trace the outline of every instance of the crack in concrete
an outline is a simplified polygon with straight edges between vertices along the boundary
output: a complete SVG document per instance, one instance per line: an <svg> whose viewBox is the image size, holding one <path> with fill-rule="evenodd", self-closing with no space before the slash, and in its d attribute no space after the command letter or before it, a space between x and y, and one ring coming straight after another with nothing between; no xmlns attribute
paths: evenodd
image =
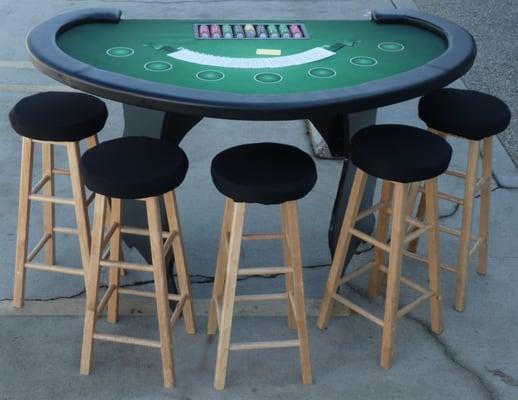
<svg viewBox="0 0 518 400"><path fill-rule="evenodd" d="M500 378L504 383L510 386L513 386L518 387L518 379L515 378L499 369L490 369L486 367L484 368L493 375Z"/></svg>
<svg viewBox="0 0 518 400"><path fill-rule="evenodd" d="M432 331L427 322L426 322L409 314L406 317L420 326L426 331L443 350L446 357L454 364L476 380L486 393L486 397L491 400L497 400L498 398L494 392L491 388L489 383L485 381L485 380L476 370L465 363L461 362L449 345L445 342L437 335Z"/></svg>
<svg viewBox="0 0 518 400"><path fill-rule="evenodd" d="M442 349L447 359L464 371L470 376L474 378L484 390L486 397L490 400L498 400L498 398L491 388L489 383L484 380L484 379L475 369L460 361L448 344L447 344L437 335L431 330L431 328L427 322L420 319L407 313L406 317L420 326L427 332ZM356 294L371 303L375 300L371 298L366 290L355 285L348 283L347 286ZM489 371L495 375L501 377L502 380L510 378L512 383L517 383L518 387L518 382L508 375L499 370L493 370L497 372Z"/></svg>

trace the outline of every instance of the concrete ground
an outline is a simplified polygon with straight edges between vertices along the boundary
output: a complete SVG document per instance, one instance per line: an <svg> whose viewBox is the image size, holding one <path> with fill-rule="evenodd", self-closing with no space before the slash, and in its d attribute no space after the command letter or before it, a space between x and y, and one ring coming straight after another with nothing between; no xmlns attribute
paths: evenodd
<svg viewBox="0 0 518 400"><path fill-rule="evenodd" d="M315 385L300 385L298 357L295 350L231 353L226 390L222 393L211 389L217 341L206 338L206 308L211 288L210 280L215 262L223 200L210 183L209 162L219 150L240 143L267 140L291 143L310 152L302 121L279 123L254 123L205 120L181 143L190 158L190 170L178 194L184 237L195 297L199 331L195 336L186 335L181 322L175 331L175 358L177 370L177 388L171 391L162 388L159 351L104 343L96 345L93 373L88 378L79 375L83 301L82 284L77 278L29 271L27 283L27 305L22 311L11 308L15 236L20 138L11 131L6 115L12 105L28 93L62 87L29 67L23 41L25 34L36 23L68 9L107 5L106 1L52 0L36 4L27 0L9 2L0 0L0 11L4 18L0 34L11 39L11 45L0 47L0 128L4 135L0 149L1 191L0 211L0 399L163 399L244 399L514 399L518 397L518 316L515 295L518 284L518 248L515 242L515 223L518 219L517 194L518 172L498 141L495 145L495 178L492 197L489 272L485 279L475 274L476 258L471 264L466 311L461 314L453 310L455 279L450 273L442 275L445 331L437 337L428 330L429 308L424 304L399 322L395 365L389 372L379 368L380 329L359 316L336 316L326 331L316 330L315 319L330 265L326 232L341 166L340 161L316 160L320 179L312 193L300 202L302 242L313 367ZM368 9L415 6L410 0L324 1L120 1L108 5L122 8L127 17L227 18L365 18ZM263 340L290 337L280 304L239 306L234 323L233 340ZM123 300L122 320L116 327L100 322L100 330L129 333L148 338L156 338L157 331L152 302ZM242 261L243 265L273 265L279 261L282 253L274 244L246 244ZM278 230L278 211L271 207L254 207L247 216L246 227L249 232ZM420 124L416 117L416 100L381 109L377 121ZM274 292L284 288L282 279L251 278L238 284L240 293ZM58 244L58 263L78 266L79 258L75 238L66 237ZM101 139L119 136L122 129L121 105L109 102L110 117ZM441 241L443 260L456 260L457 240L444 236ZM405 263L404 274L426 283L426 269L412 262ZM375 309L381 302L365 300L362 289L366 283L360 280L349 292L354 299ZM460 214L447 205L440 206L443 223L454 226L460 222ZM145 274L129 273L124 283L152 289ZM31 234L35 243L41 233L41 210L34 206ZM453 141L455 151L454 168L465 165L465 143ZM445 178L440 184L453 193L462 194L462 186ZM58 223L73 226L71 212L58 210ZM372 255L368 251L354 258L352 267L361 265ZM125 249L126 259L139 259L139 255L132 249ZM403 289L401 303L408 302L414 295ZM68 185L60 180L57 190L66 194Z"/></svg>
<svg viewBox="0 0 518 400"><path fill-rule="evenodd" d="M418 7L424 11L438 15L455 21L462 25L474 35L478 48L477 62L472 69L463 79L468 87L486 92L500 97L510 106L513 115L510 127L499 136L505 148L513 160L518 166L518 139L516 133L518 126L518 69L516 65L516 58L518 54L518 27L516 23L518 16L518 5L516 0L500 0L496 1L478 0L416 0Z"/></svg>

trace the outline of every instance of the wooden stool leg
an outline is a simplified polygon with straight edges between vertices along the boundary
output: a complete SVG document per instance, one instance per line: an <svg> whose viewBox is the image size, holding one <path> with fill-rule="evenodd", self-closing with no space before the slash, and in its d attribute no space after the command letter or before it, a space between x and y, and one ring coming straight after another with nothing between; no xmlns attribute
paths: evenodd
<svg viewBox="0 0 518 400"><path fill-rule="evenodd" d="M80 373L87 376L91 370L93 346L93 338L97 316L97 301L99 284L100 266L104 226L104 221L106 206L106 197L97 193L95 198L94 225L91 254L89 258L90 263L86 271L89 275L86 286L86 303L83 338Z"/></svg>
<svg viewBox="0 0 518 400"><path fill-rule="evenodd" d="M345 214L332 263L318 317L317 326L320 330L326 328L328 324L332 308L333 300L332 296L336 293L340 279L342 275L346 255L351 239L351 235L348 230L355 225L355 220L358 213L361 201L364 191L367 178L367 174L359 169L357 169L351 191L351 196Z"/></svg>
<svg viewBox="0 0 518 400"><path fill-rule="evenodd" d="M493 138L489 137L482 140L482 152L483 156L482 163L482 177L484 180L481 189L480 220L480 228L479 235L481 238L479 253L479 264L477 272L481 275L486 275L487 271L489 236L490 210L491 181L492 177L492 160Z"/></svg>
<svg viewBox="0 0 518 400"><path fill-rule="evenodd" d="M303 268L301 258L300 239L297 204L295 200L282 204L284 210L284 214L287 219L288 225L289 249L290 265L293 269L292 277L293 298L294 302L293 306L299 341L299 349L301 362L302 376L302 380L304 384L312 384L312 375L306 313L304 297Z"/></svg>
<svg viewBox="0 0 518 400"><path fill-rule="evenodd" d="M223 390L225 385L228 356L230 344L232 320L237 280L237 275L239 267L240 253L246 203L234 203L231 226L228 254L226 265L226 274L223 298L221 310L221 318L219 326L219 335L214 383L214 387L219 390Z"/></svg>
<svg viewBox="0 0 518 400"><path fill-rule="evenodd" d="M155 283L155 292L159 325L160 341L161 349L164 384L166 388L174 388L174 367L171 348L172 344L170 325L170 310L168 302L168 292L166 276L164 251L163 246L161 219L158 198L154 197L146 199L146 205L148 220L151 250L152 259Z"/></svg>
<svg viewBox="0 0 518 400"><path fill-rule="evenodd" d="M219 247L214 281L213 286L213 292L210 307L208 321L208 329L207 331L208 335L212 335L216 333L218 325L216 310L216 301L223 293L225 281L226 267L228 256L228 240L231 227L234 204L233 200L227 197L225 206L224 215L221 231Z"/></svg>
<svg viewBox="0 0 518 400"><path fill-rule="evenodd" d="M465 291L469 260L469 256L472 226L472 222L474 203L477 174L477 168L479 156L479 141L469 141L469 150L467 171L462 220L461 226L460 243L459 263L457 271L456 301L455 308L458 311L463 311L465 304Z"/></svg>
<svg viewBox="0 0 518 400"><path fill-rule="evenodd" d="M391 367L394 352L398 307L399 309L399 299L401 268L403 249L403 241L405 236L406 220L405 222L407 208L406 204L407 200L406 185L401 183L394 183L393 213L391 239L389 259L387 285L383 331L381 358L381 366L386 369Z"/></svg>
<svg viewBox="0 0 518 400"><path fill-rule="evenodd" d="M426 196L425 192L422 192L421 195L416 215L416 219L422 222L426 214ZM412 253L416 253L419 241L419 237L409 242L407 250Z"/></svg>
<svg viewBox="0 0 518 400"><path fill-rule="evenodd" d="M426 197L426 210L428 223L432 224L432 228L428 230L428 255L430 288L435 294L431 299L431 321L432 331L438 334L443 331L442 304L441 285L440 255L439 236L439 225L437 199L437 178L433 178L425 183Z"/></svg>
<svg viewBox="0 0 518 400"><path fill-rule="evenodd" d="M48 202L43 202L44 235L49 236L50 237L44 247L44 255L45 263L49 265L55 265L55 247L54 232L55 218L54 211L55 207L54 203ZM42 175L50 177L41 190L45 196L52 197L54 194L54 181L53 174L54 162L53 145L50 143L42 143Z"/></svg>
<svg viewBox="0 0 518 400"><path fill-rule="evenodd" d="M15 267L13 295L13 305L18 308L23 307L24 302L25 280L25 265L27 258L28 233L30 213L30 202L29 197L32 184L32 176L34 147L34 143L31 139L23 138L22 143L20 178L19 198L17 230L16 258Z"/></svg>
<svg viewBox="0 0 518 400"><path fill-rule="evenodd" d="M375 236L376 240L386 244L388 238L389 216L387 211L390 206L390 202L392 197L392 182L388 181L384 181L382 186L381 199L382 204L379 211L379 216ZM385 253L383 250L376 247L374 250L374 265L371 273L369 289L369 296L374 298L380 295L381 285L381 275L380 266L384 264L385 258Z"/></svg>
<svg viewBox="0 0 518 400"><path fill-rule="evenodd" d="M90 242L90 228L86 203L84 186L79 169L79 162L80 156L79 143L75 142L71 142L67 144L67 150L69 163L71 182L75 207L75 211L80 247L82 263L85 276L85 283L88 276L87 269L89 264Z"/></svg>
<svg viewBox="0 0 518 400"><path fill-rule="evenodd" d="M292 266L292 260L290 252L289 235L289 230L288 211L286 205L281 205L281 216L283 235L283 242L284 264L286 266ZM285 273L285 279L286 291L289 296L293 291L293 273ZM296 329L297 327L292 307L288 304L288 329Z"/></svg>
<svg viewBox="0 0 518 400"><path fill-rule="evenodd" d="M122 211L122 200L117 198L111 198L111 209L110 222L109 226L116 223L118 226L110 240L110 250L109 259L113 261L121 261L121 241ZM109 273L109 287L115 286L115 288L108 302L108 321L111 323L117 323L119 310L119 291L121 272L120 268L110 268Z"/></svg>
<svg viewBox="0 0 518 400"><path fill-rule="evenodd" d="M169 230L177 233L173 239L172 245L176 266L176 270L178 278L179 292L180 296L187 296L187 299L183 307L182 312L185 321L186 331L190 334L195 334L196 330L196 326L193 308L191 285L187 266L179 216L175 193L175 191L164 194L164 201L168 220Z"/></svg>

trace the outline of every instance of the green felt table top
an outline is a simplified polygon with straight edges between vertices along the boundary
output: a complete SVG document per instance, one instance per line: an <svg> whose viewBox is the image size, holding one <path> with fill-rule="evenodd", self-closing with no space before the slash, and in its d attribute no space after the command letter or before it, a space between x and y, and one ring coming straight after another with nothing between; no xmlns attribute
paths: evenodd
<svg viewBox="0 0 518 400"><path fill-rule="evenodd" d="M284 93L301 93L343 87L349 87L404 72L423 65L441 55L447 49L447 44L441 37L423 28L400 24L378 24L372 21L303 21L310 39L214 39L204 40L194 38L193 23L201 21L148 20L122 20L117 23L95 23L83 24L66 31L57 38L58 46L71 57L100 69L114 72L145 80L197 89L239 93L273 94ZM232 68L180 60L167 55L181 47L204 55L243 58L276 58L271 55L262 56L257 54L257 49L280 50L281 57L298 54L319 47L332 46L338 43L344 45L328 58L287 67L269 68Z"/></svg>

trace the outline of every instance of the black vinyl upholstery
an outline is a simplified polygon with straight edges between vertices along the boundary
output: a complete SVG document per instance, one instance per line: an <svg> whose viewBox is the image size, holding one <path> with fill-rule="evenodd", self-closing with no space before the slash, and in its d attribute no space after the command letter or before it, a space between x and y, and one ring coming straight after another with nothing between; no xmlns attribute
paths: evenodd
<svg viewBox="0 0 518 400"><path fill-rule="evenodd" d="M162 140L146 137L124 137L104 142L84 153L81 160L80 168L86 186L92 191L106 196L125 199L131 199L151 197L161 195L178 187L184 180L188 167L188 160L182 149L171 143Z"/></svg>
<svg viewBox="0 0 518 400"><path fill-rule="evenodd" d="M23 98L17 103L9 113L10 122L16 132L22 136L37 140L50 141L78 141L97 133L103 128L108 116L108 112L104 102L93 96L81 93L53 92L44 92Z"/></svg>
<svg viewBox="0 0 518 400"><path fill-rule="evenodd" d="M299 149L289 145L274 143L257 143L242 145L230 148L218 154L212 161L211 172L215 186L221 193L237 202L268 204L279 204L289 201L297 200L308 194L316 183L317 177L316 166L311 156Z"/></svg>
<svg viewBox="0 0 518 400"><path fill-rule="evenodd" d="M506 129L510 122L511 116L510 110L504 102L496 97L476 91L447 88L435 91L421 98L419 105L419 116L430 128L472 140L479 140L499 133Z"/></svg>
<svg viewBox="0 0 518 400"><path fill-rule="evenodd" d="M363 129L356 133L351 142L351 159L353 164L370 175L386 180L406 183L423 181L440 175L448 168L452 154L452 148L444 138L419 128L403 125L374 125Z"/></svg>

